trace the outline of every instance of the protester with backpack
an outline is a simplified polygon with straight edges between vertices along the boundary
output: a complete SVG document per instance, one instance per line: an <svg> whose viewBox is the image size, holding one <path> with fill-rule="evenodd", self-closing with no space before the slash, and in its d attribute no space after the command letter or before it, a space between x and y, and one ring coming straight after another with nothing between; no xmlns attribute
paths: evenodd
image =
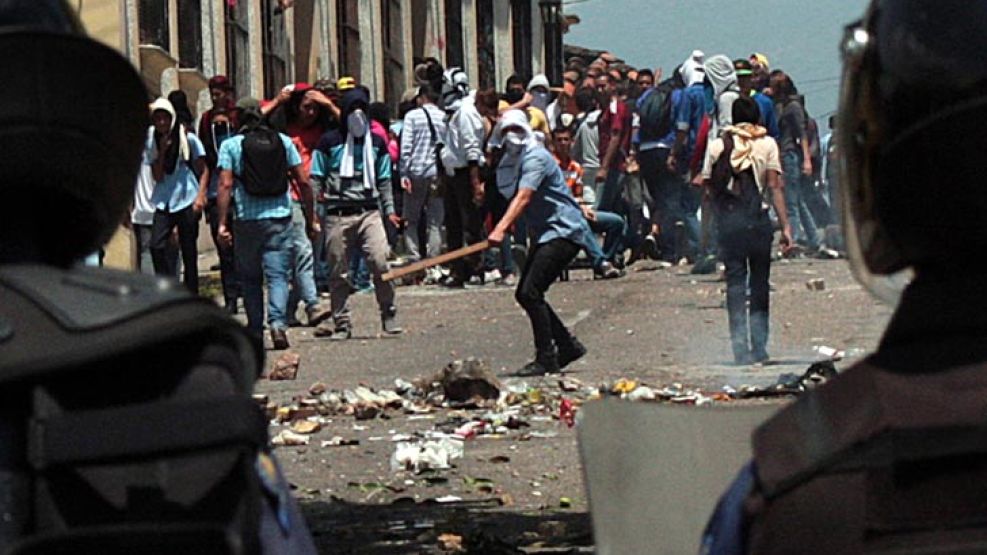
<svg viewBox="0 0 987 555"><path fill-rule="evenodd" d="M263 285L266 280L268 323L273 349L286 350L289 346L287 335L289 282L292 265L292 243L293 237L292 208L288 182L289 174L297 183L307 230L311 238L319 232L319 225L314 216L312 189L303 169L300 155L289 137L277 132L263 124L258 101L242 98L239 104L242 134L224 141L220 149L218 164L221 174L217 201L220 225L218 236L228 245L236 235L235 253L249 329L258 335L262 334L264 323L264 302ZM228 219L231 199L235 201L235 228L231 234Z"/></svg>
<svg viewBox="0 0 987 555"><path fill-rule="evenodd" d="M31 52L33 56L8 56L0 116L0 180L6 201L0 205L0 380L3 400L0 418L0 554L89 554L184 553L200 555L315 555L314 544L268 445L267 420L250 394L264 363L261 345L213 302L193 295L171 281L130 272L76 266L74 262L103 245L115 233L131 199L147 125L146 84L122 54L85 36L76 15L64 0L9 0L0 2L0 49L5 52ZM65 83L77 84L72 102L65 102ZM46 217L39 217L31 202L43 206ZM46 179L32 178L43 165Z"/></svg>
<svg viewBox="0 0 987 555"><path fill-rule="evenodd" d="M177 229L186 286L193 294L198 294L198 256L197 243L199 218L206 205L209 174L205 161L205 150L199 138L184 125L179 123L177 115L170 101L161 97L151 105L152 126L154 130L147 147L154 151L154 162L151 167L155 184L151 199L155 209L150 245L155 272L160 275L175 276L178 272L174 259L169 256L172 233Z"/></svg>
<svg viewBox="0 0 987 555"><path fill-rule="evenodd" d="M727 304L733 352L736 364L763 363L769 359L767 348L769 325L769 281L773 230L768 211L770 202L776 212L782 231L781 245L784 250L792 244L781 178L781 166L777 144L758 123L760 115L756 102L749 97L740 97L731 105L733 124L723 129L723 136L710 142L702 175L709 192L716 215L721 258L726 267L727 291Z"/></svg>

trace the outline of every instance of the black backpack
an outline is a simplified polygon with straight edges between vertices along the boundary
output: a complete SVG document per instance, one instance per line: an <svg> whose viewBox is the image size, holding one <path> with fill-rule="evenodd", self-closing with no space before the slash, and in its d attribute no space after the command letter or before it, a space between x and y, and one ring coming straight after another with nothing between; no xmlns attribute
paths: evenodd
<svg viewBox="0 0 987 555"><path fill-rule="evenodd" d="M94 269L64 271L45 266L0 266L0 516L0 553L15 555L63 553L187 553L251 555L260 552L262 523L270 521L272 495L260 467L274 465L267 452L267 419L250 396L262 362L261 344L210 302L187 295L177 283L134 274Z"/></svg>
<svg viewBox="0 0 987 555"><path fill-rule="evenodd" d="M748 230L770 221L764 208L763 195L758 187L752 167L737 173L733 171L730 160L734 145L732 134L725 133L722 138L724 145L723 151L713 166L709 182L718 231L721 236L733 234L739 231Z"/></svg>
<svg viewBox="0 0 987 555"><path fill-rule="evenodd" d="M662 83L655 87L639 107L640 126L639 131L640 141L645 142L657 141L668 135L673 127L673 109L672 94L674 89L669 83Z"/></svg>
<svg viewBox="0 0 987 555"><path fill-rule="evenodd" d="M265 125L259 125L247 131L242 144L242 173L239 177L247 193L255 196L270 197L284 195L288 189L288 161L283 142L278 132Z"/></svg>

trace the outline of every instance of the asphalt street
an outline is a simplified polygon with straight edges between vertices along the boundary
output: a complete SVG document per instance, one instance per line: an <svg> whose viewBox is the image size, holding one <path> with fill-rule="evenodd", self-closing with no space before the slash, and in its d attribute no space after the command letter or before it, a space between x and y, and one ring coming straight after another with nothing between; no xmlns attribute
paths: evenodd
<svg viewBox="0 0 987 555"><path fill-rule="evenodd" d="M477 437L466 442L465 455L452 469L422 475L390 468L395 436L431 430L445 420L469 418L469 411L442 410L418 416L392 412L381 418L359 421L346 414L327 418L308 446L279 447L276 451L302 503L321 550L326 553L415 553L439 551L442 533L463 538L467 552L547 552L592 550L588 509L574 431L561 423L553 405L546 409L525 409L529 426L521 433ZM662 269L646 261L633 266L627 278L611 281L593 281L588 271L573 271L570 281L556 283L547 296L590 353L571 367L566 376L593 387L626 379L658 388L677 383L711 392L730 386L773 384L782 373L801 373L820 356L815 347L830 347L848 356L837 364L842 369L875 347L892 310L872 298L853 280L845 261L795 260L774 263L772 270L770 364L754 367L731 366L724 284L714 276L693 276L684 268ZM393 389L397 378L407 380L434 375L453 359L476 357L488 361L506 388L560 394L557 377L525 379L510 376L534 354L527 320L507 287L489 286L453 291L435 287L401 287L398 291L399 318L407 333L398 337L382 337L373 294L359 294L352 297L354 338L339 343L313 337L311 328L293 328L289 333L293 351L302 357L297 380L259 382L258 391L280 405L289 403L318 381L337 391L363 386L376 390ZM360 442L346 447L321 447L321 442L334 437ZM269 366L279 353L269 352ZM448 495L453 503L437 502ZM272 425L272 436L282 428Z"/></svg>

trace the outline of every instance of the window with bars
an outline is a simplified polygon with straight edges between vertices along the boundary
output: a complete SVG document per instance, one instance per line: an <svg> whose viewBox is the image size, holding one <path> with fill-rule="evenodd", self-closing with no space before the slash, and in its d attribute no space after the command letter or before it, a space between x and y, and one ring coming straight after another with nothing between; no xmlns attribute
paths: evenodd
<svg viewBox="0 0 987 555"><path fill-rule="evenodd" d="M250 92L249 51L249 31L247 7L246 2L241 1L232 6L228 3L224 3L226 40L227 77L231 80L235 90L237 98L248 96Z"/></svg>
<svg viewBox="0 0 987 555"><path fill-rule="evenodd" d="M532 9L531 0L511 0L512 33L513 53L515 73L519 75L526 81L532 77L532 58L533 54L532 43Z"/></svg>
<svg viewBox="0 0 987 555"><path fill-rule="evenodd" d="M385 87L384 94L385 101L395 110L406 85L405 75L403 41L403 17L400 0L381 0L383 43L383 48L385 64L384 71L385 78L384 83Z"/></svg>
<svg viewBox="0 0 987 555"><path fill-rule="evenodd" d="M445 0L445 23L446 45L446 68L457 67L463 68L465 59L464 54L462 14L462 4L461 0Z"/></svg>
<svg viewBox="0 0 987 555"><path fill-rule="evenodd" d="M339 51L339 77L346 76L354 77L358 83L362 81L360 69L361 58L358 0L337 0L337 27Z"/></svg>
<svg viewBox="0 0 987 555"><path fill-rule="evenodd" d="M182 0L177 3L179 51L179 67L201 69L203 58L202 26L201 17L201 0Z"/></svg>
<svg viewBox="0 0 987 555"><path fill-rule="evenodd" d="M168 0L141 0L139 4L139 39L141 45L155 45L170 51Z"/></svg>
<svg viewBox="0 0 987 555"><path fill-rule="evenodd" d="M264 78L264 93L266 98L274 98L288 82L289 50L287 30L284 11L276 0L262 0L262 22L263 28L262 47Z"/></svg>
<svg viewBox="0 0 987 555"><path fill-rule="evenodd" d="M477 36L478 58L479 88L483 89L496 86L496 55L494 41L495 26L494 21L493 0L477 0L476 8L477 12Z"/></svg>

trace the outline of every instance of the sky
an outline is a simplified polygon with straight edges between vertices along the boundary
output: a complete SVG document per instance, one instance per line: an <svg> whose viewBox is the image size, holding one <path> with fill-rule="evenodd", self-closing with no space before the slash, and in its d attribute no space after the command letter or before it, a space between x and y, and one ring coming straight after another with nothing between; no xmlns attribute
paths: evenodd
<svg viewBox="0 0 987 555"><path fill-rule="evenodd" d="M685 60L694 49L703 50L707 56L724 53L731 58L747 57L753 52L762 52L769 57L772 69L783 69L792 76L801 92L805 94L809 113L816 117L826 115L837 108L841 68L838 47L845 25L859 18L869 3L865 0L564 0L566 13L578 14L582 21L565 36L565 43L596 49L607 49L636 67L662 67L666 74Z"/></svg>

